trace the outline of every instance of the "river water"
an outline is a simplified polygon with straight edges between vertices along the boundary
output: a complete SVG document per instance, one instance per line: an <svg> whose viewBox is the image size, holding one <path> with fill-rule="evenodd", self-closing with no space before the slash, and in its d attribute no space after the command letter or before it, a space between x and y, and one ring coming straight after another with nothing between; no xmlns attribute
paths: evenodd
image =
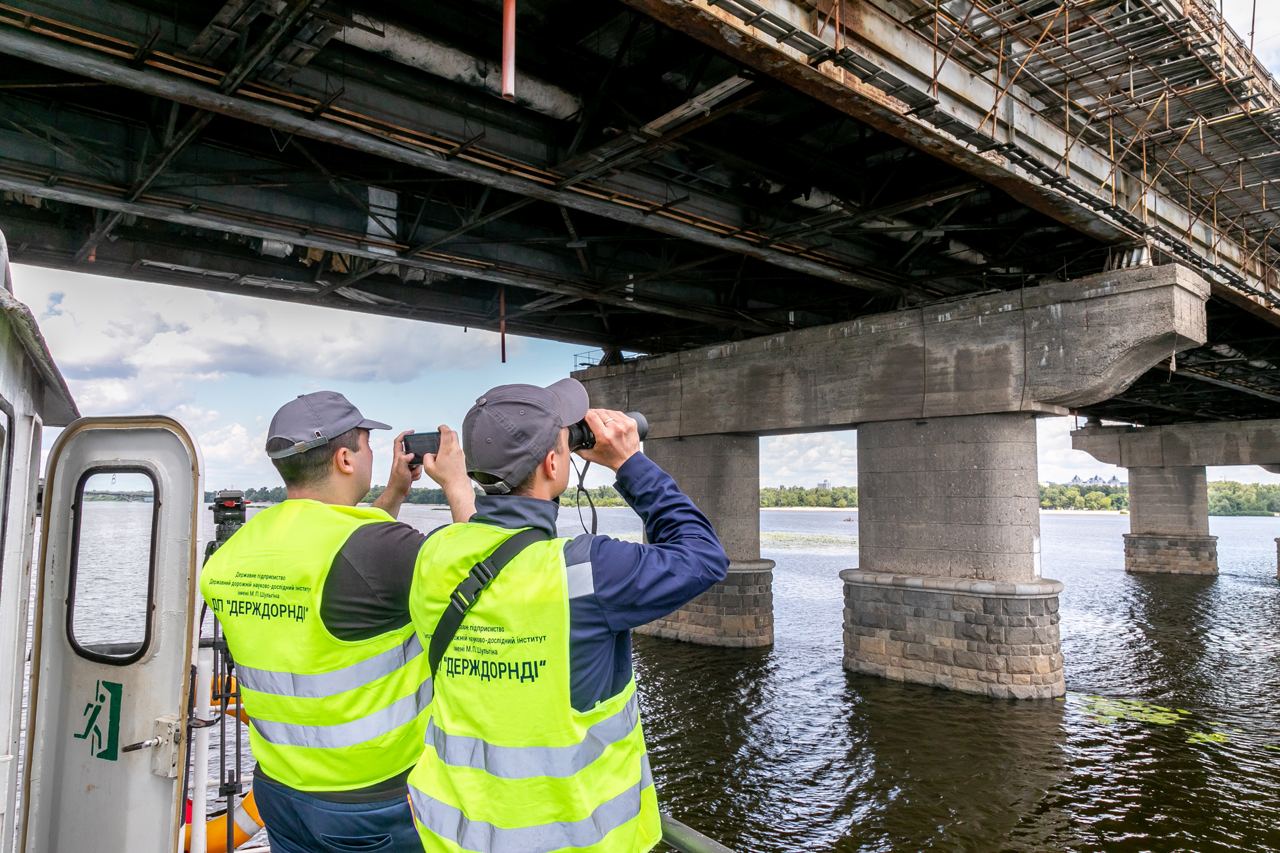
<svg viewBox="0 0 1280 853"><path fill-rule="evenodd" d="M997 701L848 674L841 666L842 570L857 565L856 511L765 511L761 513L762 555L774 561L775 646L764 650L721 649L636 637L635 658L644 721L663 809L701 831L741 851L1086 850L1275 850L1280 848L1280 602L1274 539L1280 532L1280 518L1213 518L1222 572L1216 578L1125 575L1122 544L1126 516L1043 514L1043 574L1062 580L1061 622L1068 694L1062 701ZM640 522L628 509L600 510L600 531L638 539ZM426 531L448 520L440 510L410 505L401 518ZM146 505L112 504L106 518L148 513ZM562 533L582 531L572 510L561 513Z"/></svg>

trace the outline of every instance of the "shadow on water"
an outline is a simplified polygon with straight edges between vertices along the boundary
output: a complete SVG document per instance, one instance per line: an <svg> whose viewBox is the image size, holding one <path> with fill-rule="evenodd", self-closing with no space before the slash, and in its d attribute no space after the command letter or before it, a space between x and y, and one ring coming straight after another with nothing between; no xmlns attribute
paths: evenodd
<svg viewBox="0 0 1280 853"><path fill-rule="evenodd" d="M1059 784L1064 772L1061 749L1063 706L1060 702L1015 703L949 693L922 687L884 683L851 674L848 678L859 698L848 721L861 757L871 771L850 805L861 804L834 850L865 850L1044 849L1045 828L1034 818L1047 792Z"/></svg>

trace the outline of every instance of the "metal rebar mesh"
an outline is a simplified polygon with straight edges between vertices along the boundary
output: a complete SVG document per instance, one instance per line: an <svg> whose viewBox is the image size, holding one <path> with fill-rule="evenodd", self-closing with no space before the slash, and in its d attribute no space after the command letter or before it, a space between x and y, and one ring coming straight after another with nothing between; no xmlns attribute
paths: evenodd
<svg viewBox="0 0 1280 853"><path fill-rule="evenodd" d="M1162 195L1185 207L1215 230L1213 252L1225 238L1274 268L1279 247L1280 213L1275 203L1280 189L1280 87L1208 0L903 0L910 27L936 43L939 54L1013 91L1025 105L1064 124L1070 146L1082 141L1109 155L1114 173L1097 188L1131 213L1145 219L1147 191ZM1116 173L1128 176L1129 192L1119 191Z"/></svg>

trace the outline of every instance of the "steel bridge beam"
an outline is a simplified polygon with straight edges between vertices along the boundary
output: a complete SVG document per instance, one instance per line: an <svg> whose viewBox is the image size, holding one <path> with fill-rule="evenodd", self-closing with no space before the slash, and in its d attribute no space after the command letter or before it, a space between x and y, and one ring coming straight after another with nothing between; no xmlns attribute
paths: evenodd
<svg viewBox="0 0 1280 853"><path fill-rule="evenodd" d="M320 233L301 223L292 226L283 221L270 222L236 217L224 209L142 200L131 201L62 180L51 186L46 181L0 170L0 189L83 206L194 227L301 245L381 262L389 259L386 253L370 245L361 234ZM607 292L599 285L518 263L441 254L432 256L395 257L398 265L459 277L590 300L620 308L733 328L778 328L742 312L708 306L704 308Z"/></svg>
<svg viewBox="0 0 1280 853"><path fill-rule="evenodd" d="M899 293L900 287L859 271L814 259L815 253L802 247L788 248L764 245L767 240L730 224L719 232L688 222L681 212L608 201L589 185L562 189L512 171L503 171L458 157L453 158L407 139L398 140L358 130L327 118L241 94L228 94L184 78L146 67L138 68L102 54L8 27L0 27L0 53L248 122L357 151L434 173L463 180L684 239L709 247L742 254L788 270L864 290Z"/></svg>
<svg viewBox="0 0 1280 853"><path fill-rule="evenodd" d="M188 243L149 239L122 225L112 239L103 243L94 262L74 263L73 256L78 244L72 235L54 223L35 217L5 216L5 228L12 244L13 262L229 294L326 307L369 314L450 324L497 331L500 324L491 291L469 292L464 286L417 286L393 280L381 280L352 288L357 298L321 295L308 267L216 246L193 247ZM599 323L571 317L514 317L514 312L506 319L509 333L604 347L616 345L616 337L606 333Z"/></svg>

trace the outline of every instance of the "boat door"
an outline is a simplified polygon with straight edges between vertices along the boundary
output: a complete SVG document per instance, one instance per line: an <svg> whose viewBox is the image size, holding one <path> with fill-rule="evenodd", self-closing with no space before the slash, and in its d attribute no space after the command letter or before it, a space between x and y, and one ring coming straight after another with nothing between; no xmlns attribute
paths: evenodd
<svg viewBox="0 0 1280 853"><path fill-rule="evenodd" d="M198 565L196 511L202 504L199 457L195 443L179 423L164 417L81 418L66 428L51 450L47 466L32 666L31 711L22 812L24 818L20 849L33 853L80 853L93 850L170 853L177 848L184 798L180 786Z"/></svg>

